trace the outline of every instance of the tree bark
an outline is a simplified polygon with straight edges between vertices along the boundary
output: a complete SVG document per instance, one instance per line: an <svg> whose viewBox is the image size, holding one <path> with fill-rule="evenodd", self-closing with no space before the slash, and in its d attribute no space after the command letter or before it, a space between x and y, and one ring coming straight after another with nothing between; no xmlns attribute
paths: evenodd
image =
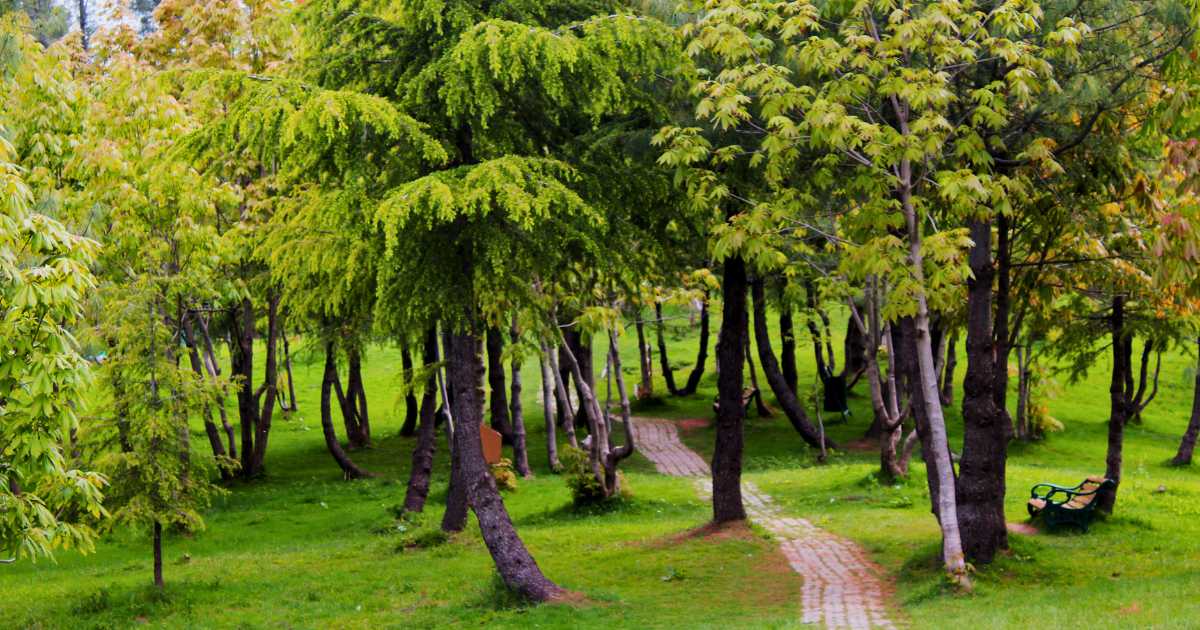
<svg viewBox="0 0 1200 630"><path fill-rule="evenodd" d="M700 334L699 347L696 361L690 373L683 389L679 391L678 396L689 396L695 393L705 370L708 351L708 342L710 334L710 320L708 306L708 298L706 294L701 304L700 321Z"/></svg>
<svg viewBox="0 0 1200 630"><path fill-rule="evenodd" d="M564 345L548 353L547 359L551 366L552 372L551 376L554 380L555 396L560 416L569 416L572 411L572 405L566 385L566 377L564 373L569 375L569 371L565 368L560 366L560 358L567 353ZM580 448L576 435L573 419L563 424L568 443L574 448Z"/></svg>
<svg viewBox="0 0 1200 630"><path fill-rule="evenodd" d="M255 404L259 405L258 422L254 440L254 450L252 474L259 475L264 471L265 457L277 394L278 375L277 366L277 343L279 332L279 319L278 315L280 299L277 294L268 293L268 333L266 341L266 355L264 369L264 380L263 399L260 404L256 397Z"/></svg>
<svg viewBox="0 0 1200 630"><path fill-rule="evenodd" d="M199 352L194 326L191 321L191 315L185 315L182 319L182 329L190 363L192 370L200 380L205 381L209 380L202 363ZM202 418L206 434L215 458L221 463L227 455L219 428L215 424L211 406L206 402L202 408ZM225 481L232 477L227 466L219 464L220 477Z"/></svg>
<svg viewBox="0 0 1200 630"><path fill-rule="evenodd" d="M479 434L482 417L482 379L484 370L479 339L470 331L450 333L450 346L447 354L450 378L455 390L453 409L455 421L454 451L459 454L458 463L470 506L477 516L482 537L505 584L513 591L533 601L547 601L562 596L563 590L545 577L517 534L484 459Z"/></svg>
<svg viewBox="0 0 1200 630"><path fill-rule="evenodd" d="M955 373L957 365L957 343L960 336L957 329L950 334L946 344L946 352L943 364L943 371L940 389L940 399L944 407L952 405L954 400L955 382Z"/></svg>
<svg viewBox="0 0 1200 630"><path fill-rule="evenodd" d="M1114 487L1102 489L1096 497L1097 509L1109 514L1113 511L1122 471L1123 445L1124 429L1131 415L1128 403L1128 392L1132 387L1132 335L1125 330L1125 296L1118 295L1113 297L1112 310L1109 320L1112 343L1113 364L1110 385L1110 415L1108 430L1105 477L1114 483Z"/></svg>
<svg viewBox="0 0 1200 630"><path fill-rule="evenodd" d="M230 320L230 332L231 336L230 353L231 372L236 380L241 443L241 476L246 479L255 476L256 472L254 465L254 446L255 428L258 422L258 410L254 391L253 348L255 320L253 306L248 297L243 299L239 307L231 311Z"/></svg>
<svg viewBox="0 0 1200 630"><path fill-rule="evenodd" d="M511 361L510 396L510 414L512 425L513 437L512 441L515 471L523 477L527 478L531 476L531 471L529 466L526 439L526 434L521 396L522 392L521 371L521 363L518 353L514 353ZM514 346L520 341L520 333L514 316L510 332Z"/></svg>
<svg viewBox="0 0 1200 630"><path fill-rule="evenodd" d="M1008 547L1004 508L1006 459L1007 455L1006 416L999 411L993 389L999 382L993 372L999 366L995 365L992 320L992 285L994 277L991 244L991 222L983 219L971 222L970 233L974 243L968 258L973 276L968 282L967 319L967 369L964 385L963 407L964 437L956 489L957 511L964 552L971 562L990 563L997 552ZM940 391L935 388L935 394L940 398Z"/></svg>
<svg viewBox="0 0 1200 630"><path fill-rule="evenodd" d="M809 445L815 448L822 448L822 438L826 449L836 448L836 444L827 436L821 436L817 428L813 426L796 395L787 385L772 350L767 326L765 298L761 279L750 284L753 300L754 331L761 367L774 395L794 428Z"/></svg>
<svg viewBox="0 0 1200 630"><path fill-rule="evenodd" d="M418 416L418 405L416 397L412 390L413 367L412 354L406 341L401 348L401 361L406 383L405 408L405 419L399 433L402 437L410 437L416 433Z"/></svg>
<svg viewBox="0 0 1200 630"><path fill-rule="evenodd" d="M442 409L446 418L447 436L451 459L450 476L446 499L446 507L441 525L442 530L448 532L461 532L466 526L468 511L466 481L463 475L460 450L457 445L458 431L454 402L457 396L454 383L446 371L446 376L441 383L441 391L443 403ZM447 331L443 333L443 356L449 361L452 343L451 334Z"/></svg>
<svg viewBox="0 0 1200 630"><path fill-rule="evenodd" d="M661 303L655 302L656 328L656 339L659 353L660 367L667 388L669 393L674 396L678 396L680 391L675 382L674 376L674 372L670 364L664 332L664 321Z"/></svg>
<svg viewBox="0 0 1200 630"><path fill-rule="evenodd" d="M641 310L639 309L635 326L638 339L640 376L641 381L636 395L638 399L649 398L653 396L653 361L652 352L645 336L644 323L641 318Z"/></svg>
<svg viewBox="0 0 1200 630"><path fill-rule="evenodd" d="M745 412L742 404L743 372L745 360L744 350L748 336L746 302L746 265L740 256L733 256L724 261L724 276L722 286L723 308L721 328L717 345L718 377L718 406L716 422L716 438L712 462L713 510L713 522L718 523L742 520L746 518L740 483L743 457Z"/></svg>
<svg viewBox="0 0 1200 630"><path fill-rule="evenodd" d="M781 350L780 357L782 374L785 382L792 393L796 394L798 390L798 375L796 363L794 323L791 307L781 301L779 317L779 324L781 340Z"/></svg>
<svg viewBox="0 0 1200 630"><path fill-rule="evenodd" d="M162 524L156 520L153 524L152 542L153 540L153 572L154 586L161 591L165 585L163 575L162 529Z"/></svg>
<svg viewBox="0 0 1200 630"><path fill-rule="evenodd" d="M549 357L551 351L547 344L541 343L542 356L539 362L541 367L543 407L546 437L547 459L551 470L557 472L562 468L558 457L556 427L554 411L555 391L553 368Z"/></svg>
<svg viewBox="0 0 1200 630"><path fill-rule="evenodd" d="M1198 435L1200 435L1200 352L1198 352L1198 363L1194 379L1194 387L1193 404L1189 424L1183 436L1177 453L1172 462L1175 466L1191 465L1194 450L1196 445Z"/></svg>
<svg viewBox="0 0 1200 630"><path fill-rule="evenodd" d="M487 365L487 379L490 391L489 403L490 413L490 424L492 428L501 434L504 444L513 444L513 427L510 420L503 361L502 356L504 345L503 336L500 330L490 326L486 333Z"/></svg>
<svg viewBox="0 0 1200 630"><path fill-rule="evenodd" d="M290 342L286 330L281 326L280 336L283 347L284 357L285 374L287 383L287 404L284 410L289 413L297 410L298 403L296 398L293 374L293 364L290 352Z"/></svg>
<svg viewBox="0 0 1200 630"><path fill-rule="evenodd" d="M436 447L436 430L437 378L431 371L422 395L419 417L419 426L417 443L413 451L409 478L404 505L405 510L411 512L421 512L427 499L431 480L432 469ZM436 327L432 327L426 332L422 356L423 364L428 368L438 362L438 343Z"/></svg>
<svg viewBox="0 0 1200 630"><path fill-rule="evenodd" d="M325 347L325 361L321 389L320 408L322 429L325 442L331 455L342 471L344 479L348 480L366 477L371 475L354 463L342 448L337 438L332 419L332 401L334 384L337 378L336 347L332 341L327 341Z"/></svg>
<svg viewBox="0 0 1200 630"><path fill-rule="evenodd" d="M201 332L201 337L204 343L203 354L204 364L210 378L214 380L220 379L220 368L216 360L214 348L208 326L208 322L202 317L198 317L197 321ZM227 439L228 453L230 457L236 460L238 456L234 430L228 420L228 416L224 404L217 405L223 429ZM222 402L225 398L225 388L222 384Z"/></svg>

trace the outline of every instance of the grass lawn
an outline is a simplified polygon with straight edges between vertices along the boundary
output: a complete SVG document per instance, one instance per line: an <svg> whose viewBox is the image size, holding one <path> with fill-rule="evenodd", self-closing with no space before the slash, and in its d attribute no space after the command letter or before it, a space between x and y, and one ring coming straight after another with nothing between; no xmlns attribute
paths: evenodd
<svg viewBox="0 0 1200 630"><path fill-rule="evenodd" d="M94 555L60 553L56 561L0 566L0 627L60 628L150 627L501 627L774 628L799 626L799 577L791 573L772 543L752 529L699 538L684 535L710 516L688 481L661 477L638 455L625 466L633 498L610 511L574 510L563 480L547 471L536 364L524 369L531 463L537 476L504 497L519 531L550 578L586 596L587 604L524 607L501 589L473 522L463 535L444 542L432 533L440 519L447 469L443 438L439 440L434 485L424 522L396 523L391 510L402 502L412 440L395 437L403 414L395 396L399 357L393 349L377 348L368 355L365 369L376 445L352 456L380 477L345 483L324 448L316 411L321 367L318 357L298 356L296 371L300 411L274 424L265 480L236 486L207 513L208 529L190 536L171 535L165 546L167 591L160 597L150 589L150 540L144 532L118 531L102 541ZM946 592L936 563L939 539L918 461L908 484L883 488L871 479L879 457L873 452L841 452L820 466L782 416L748 421L746 475L793 513L861 543L896 580L896 620L912 627L992 627L1088 625L1094 627L1194 627L1200 615L1200 472L1166 466L1186 423L1191 397L1190 358L1172 355L1164 361L1161 392L1140 425L1127 429L1125 477L1114 518L1095 524L1088 536L1069 533L1012 538L1012 553L977 571L975 593L966 597ZM1009 463L1008 518L1022 521L1028 486L1043 480L1072 483L1103 470L1108 366L1098 365L1089 380L1060 390L1050 410L1067 428L1038 444L1013 447ZM674 418L708 418L715 385L710 357L709 373L696 396L641 410L643 414ZM863 383L856 391L851 423L828 427L843 442L859 437L871 417ZM694 332L670 340L679 377L694 359ZM685 432L685 441L705 455L711 454L711 428ZM637 364L633 334L624 338L623 359L632 388ZM801 342L801 379L810 383L813 372L810 347ZM960 443L957 408L949 411L952 444ZM193 442L199 450L207 445L198 422Z"/></svg>

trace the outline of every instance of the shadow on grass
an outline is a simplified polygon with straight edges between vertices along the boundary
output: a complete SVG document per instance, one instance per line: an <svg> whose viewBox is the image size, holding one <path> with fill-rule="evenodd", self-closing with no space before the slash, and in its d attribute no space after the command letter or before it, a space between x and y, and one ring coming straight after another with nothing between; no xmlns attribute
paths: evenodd
<svg viewBox="0 0 1200 630"><path fill-rule="evenodd" d="M519 527L534 526L607 517L619 518L625 516L672 513L679 514L690 512L690 508L669 501L654 499L645 499L633 496L599 502L579 505L570 502L563 504L556 508L528 515L516 520L515 524Z"/></svg>

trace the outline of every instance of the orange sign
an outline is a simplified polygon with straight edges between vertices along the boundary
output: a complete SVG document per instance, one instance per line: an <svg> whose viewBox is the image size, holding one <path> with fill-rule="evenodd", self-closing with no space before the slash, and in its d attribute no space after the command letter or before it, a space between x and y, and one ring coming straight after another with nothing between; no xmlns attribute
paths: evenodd
<svg viewBox="0 0 1200 630"><path fill-rule="evenodd" d="M499 463L502 455L502 437L500 433L481 423L480 428L480 435L482 448L485 460L489 464L494 464Z"/></svg>

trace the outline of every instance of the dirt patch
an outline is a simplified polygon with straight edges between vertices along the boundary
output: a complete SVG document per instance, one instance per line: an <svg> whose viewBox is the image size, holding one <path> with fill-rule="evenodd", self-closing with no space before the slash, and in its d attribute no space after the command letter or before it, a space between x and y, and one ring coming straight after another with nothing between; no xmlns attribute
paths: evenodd
<svg viewBox="0 0 1200 630"><path fill-rule="evenodd" d="M1018 523L1010 522L1006 524L1008 532L1021 535L1032 536L1040 534L1040 532L1036 526L1026 522Z"/></svg>
<svg viewBox="0 0 1200 630"><path fill-rule="evenodd" d="M685 432L692 432L704 429L710 426L711 422L709 419L701 418L694 418L690 419L685 419L678 422L677 425L679 429Z"/></svg>
<svg viewBox="0 0 1200 630"><path fill-rule="evenodd" d="M870 452L877 451L880 447L878 439L861 438L856 440L842 444L841 447L845 450L853 452Z"/></svg>
<svg viewBox="0 0 1200 630"><path fill-rule="evenodd" d="M576 591L563 590L545 603L548 605L561 605L579 608L598 604L582 593Z"/></svg>
<svg viewBox="0 0 1200 630"><path fill-rule="evenodd" d="M736 521L723 524L709 523L675 534L654 540L643 542L635 542L631 544L657 549L667 548L685 543L694 540L703 540L715 542L720 542L730 540L751 540L757 537L745 521Z"/></svg>
<svg viewBox="0 0 1200 630"><path fill-rule="evenodd" d="M1135 601L1126 606L1119 609L1119 613L1123 615L1135 615L1141 613L1142 609L1139 602Z"/></svg>

